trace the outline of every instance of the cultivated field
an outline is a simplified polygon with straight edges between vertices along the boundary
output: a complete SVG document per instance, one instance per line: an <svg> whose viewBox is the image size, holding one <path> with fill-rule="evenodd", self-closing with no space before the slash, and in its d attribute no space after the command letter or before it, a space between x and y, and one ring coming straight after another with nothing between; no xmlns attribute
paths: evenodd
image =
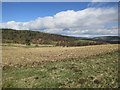
<svg viewBox="0 0 120 90"><path fill-rule="evenodd" d="M78 59L92 56L101 55L105 55L103 54L108 53L113 51L117 51L118 49L118 45L116 44L109 44L107 45L99 45L91 46L75 47L47 47L31 48L15 47L3 47L3 53L2 51L3 58L2 56L3 64L4 68L11 67L15 67L28 66L32 67L40 65L42 63L46 62L61 61L61 60L63 61L75 59L80 58Z"/></svg>

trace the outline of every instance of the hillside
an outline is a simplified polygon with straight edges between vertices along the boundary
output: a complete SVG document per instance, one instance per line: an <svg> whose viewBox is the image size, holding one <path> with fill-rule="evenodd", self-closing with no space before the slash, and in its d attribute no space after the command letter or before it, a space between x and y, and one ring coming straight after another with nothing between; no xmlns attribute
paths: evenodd
<svg viewBox="0 0 120 90"><path fill-rule="evenodd" d="M98 41L109 43L114 44L120 43L119 39L120 41L120 37L118 36L105 36L103 37L97 37L93 38L93 40Z"/></svg>
<svg viewBox="0 0 120 90"><path fill-rule="evenodd" d="M60 35L56 34L45 33L37 31L24 30L20 30L6 29L2 29L2 33L3 43L23 43L23 44L27 41L25 40L29 40L33 43L37 43L35 42L39 43L50 44L51 42L55 43L53 42L64 41L68 42L78 40L76 38L65 36Z"/></svg>
<svg viewBox="0 0 120 90"><path fill-rule="evenodd" d="M34 44L38 45L39 44L48 44L60 46L80 46L93 45L104 44L106 43L95 41L91 40L93 39L78 38L67 36L60 35L56 34L45 33L37 31L25 30L20 30L6 29L2 29L2 42L5 43L12 43L25 44L30 45L31 43Z"/></svg>

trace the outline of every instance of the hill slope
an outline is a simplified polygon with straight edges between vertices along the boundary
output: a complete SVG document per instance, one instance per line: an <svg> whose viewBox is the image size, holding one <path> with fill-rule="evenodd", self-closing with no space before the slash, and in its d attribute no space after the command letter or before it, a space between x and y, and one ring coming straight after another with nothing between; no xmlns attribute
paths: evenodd
<svg viewBox="0 0 120 90"><path fill-rule="evenodd" d="M102 37L96 37L92 40L98 41L105 42L109 43L114 44L120 43L119 39L120 41L120 36L106 36Z"/></svg>
<svg viewBox="0 0 120 90"><path fill-rule="evenodd" d="M3 43L5 42L12 43L10 42L15 43L25 43L26 40L31 40L32 43L37 43L35 42L41 43L48 44L52 42L52 41L54 42L57 41L55 42L60 41L64 41L68 42L72 41L77 40L76 38L72 37L64 36L56 34L43 33L43 32L36 31L24 30L20 30L6 29L2 29L2 33Z"/></svg>
<svg viewBox="0 0 120 90"><path fill-rule="evenodd" d="M22 44L26 44L30 45L30 43L35 44L50 44L60 46L81 46L92 45L105 44L105 42L101 42L101 41L95 39L83 38L78 38L67 36L60 35L56 34L45 33L37 31L25 30L20 30L6 29L2 29L2 42L5 43L15 43Z"/></svg>

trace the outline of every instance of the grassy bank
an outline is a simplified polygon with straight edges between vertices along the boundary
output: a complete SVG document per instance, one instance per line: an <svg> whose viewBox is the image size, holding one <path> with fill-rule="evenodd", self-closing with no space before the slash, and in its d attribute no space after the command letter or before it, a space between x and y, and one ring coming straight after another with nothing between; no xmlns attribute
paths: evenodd
<svg viewBox="0 0 120 90"><path fill-rule="evenodd" d="M118 52L113 52L103 56L103 55L96 56L84 59L78 59L62 62L64 61L59 62L55 62L51 63L50 62L46 63L43 64L38 67L31 68L27 67L15 68L10 68L3 71L3 87L6 88L46 88L117 88L118 86Z"/></svg>

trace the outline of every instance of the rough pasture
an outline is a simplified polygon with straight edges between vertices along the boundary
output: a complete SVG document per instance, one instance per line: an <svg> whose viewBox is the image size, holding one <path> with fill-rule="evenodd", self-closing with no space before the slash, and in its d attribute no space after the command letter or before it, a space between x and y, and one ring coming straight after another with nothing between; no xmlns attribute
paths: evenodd
<svg viewBox="0 0 120 90"><path fill-rule="evenodd" d="M3 66L6 67L13 67L30 66L35 66L47 61L51 61L50 62L54 61L69 60L77 58L84 58L92 56L99 55L107 53L114 51L117 51L118 49L118 45L116 44L109 44L107 45L99 45L91 46L75 47L47 47L35 48L31 48L15 47L5 47L1 48L3 49L2 53L3 57L2 58L3 62Z"/></svg>

